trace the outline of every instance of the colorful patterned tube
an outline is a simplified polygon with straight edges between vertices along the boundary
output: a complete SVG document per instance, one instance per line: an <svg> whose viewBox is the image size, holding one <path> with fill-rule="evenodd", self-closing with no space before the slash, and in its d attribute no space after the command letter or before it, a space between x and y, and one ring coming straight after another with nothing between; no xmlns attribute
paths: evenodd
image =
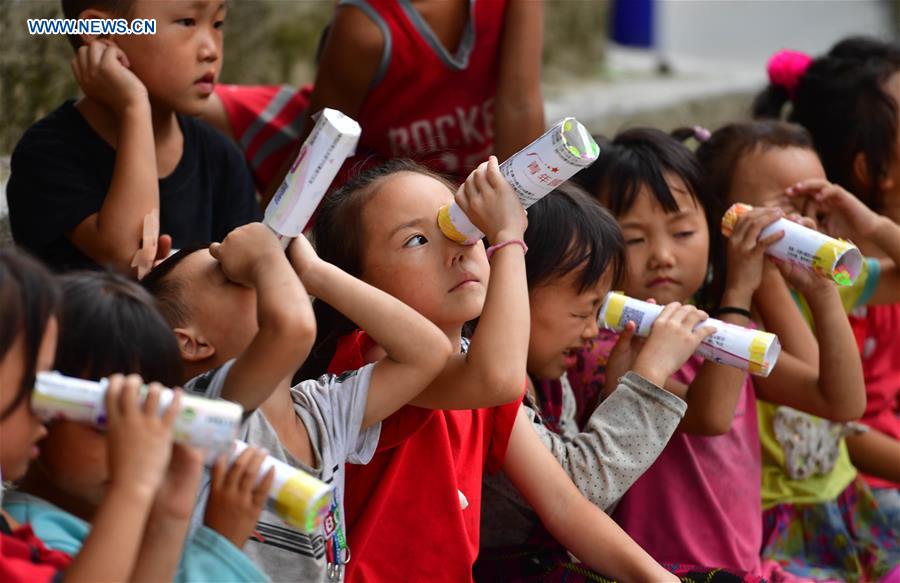
<svg viewBox="0 0 900 583"><path fill-rule="evenodd" d="M557 123L539 138L501 164L500 171L515 191L523 208L528 208L583 168L594 162L599 154L599 147L585 127L574 118L568 117ZM455 242L470 245L485 237L457 205L453 203L441 208L438 215L438 223L444 235Z"/></svg>
<svg viewBox="0 0 900 583"><path fill-rule="evenodd" d="M745 370L757 376L767 377L775 366L780 354L781 347L776 335L766 332L743 327L711 318L697 325L716 327L716 332L704 340L695 353L707 360ZM610 292L606 297L600 311L598 322L600 326L620 333L629 321L635 322L637 335L645 337L650 334L653 323L665 307L632 298L617 292Z"/></svg>

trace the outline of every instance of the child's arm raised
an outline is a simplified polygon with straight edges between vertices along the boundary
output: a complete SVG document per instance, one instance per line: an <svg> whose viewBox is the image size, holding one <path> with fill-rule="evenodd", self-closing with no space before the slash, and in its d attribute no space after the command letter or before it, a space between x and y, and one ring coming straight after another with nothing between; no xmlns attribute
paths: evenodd
<svg viewBox="0 0 900 583"><path fill-rule="evenodd" d="M176 392L175 397L163 416L159 417L160 386L153 383L149 386L144 404L139 404L139 390L143 381L136 375L131 375L126 379L119 375L110 376L106 397L110 478L106 493L94 517L91 530L80 551L66 571L64 579L68 583L82 581L93 583L97 581L130 581L150 508L161 484L171 455L174 422L180 407L180 393ZM180 549L181 541L175 540L170 542Z"/></svg>
<svg viewBox="0 0 900 583"><path fill-rule="evenodd" d="M778 363L767 378L758 377L753 382L760 399L787 406L835 421L851 421L859 418L864 412L866 400L862 366L854 336L837 290L832 282L804 268L783 262L779 267L786 280L806 298L814 321L819 350L818 362L809 362L808 358L798 358L794 347L788 339L797 337L790 329L795 326L807 326L794 303L778 306L779 316L764 321L767 331L783 336L788 343L783 343Z"/></svg>
<svg viewBox="0 0 900 583"><path fill-rule="evenodd" d="M571 480L534 431L524 412L520 407L512 432L503 468L507 476L536 512L547 529L566 548L592 569L617 580L628 581L678 581L676 577L664 569L636 543L608 516L582 496Z"/></svg>
<svg viewBox="0 0 900 583"><path fill-rule="evenodd" d="M511 0L505 9L499 61L500 71L494 108L494 151L499 159L507 159L542 134L545 130L544 123L543 101L541 89L541 68L543 48L544 11L543 0Z"/></svg>
<svg viewBox="0 0 900 583"><path fill-rule="evenodd" d="M689 407L678 430L686 433L705 435L721 435L729 431L747 373L739 369L708 361L704 363L694 380L688 387L673 380L666 381L666 388L680 395L687 401ZM783 236L783 232L775 233L759 241L760 231L782 216L780 209L759 208L751 211L739 219L728 241L728 273L721 305L749 309L754 293L759 286L763 274L765 250ZM749 321L745 316L732 313L723 315L719 318L725 322L746 327Z"/></svg>
<svg viewBox="0 0 900 583"><path fill-rule="evenodd" d="M326 302L366 331L387 354L373 368L362 426L363 430L382 420L417 396L445 366L451 351L451 345L446 335L425 317L392 296L319 259L309 242L302 236L292 242L288 252L292 266L314 296Z"/></svg>
<svg viewBox="0 0 900 583"><path fill-rule="evenodd" d="M526 368L530 328L530 312L523 247L514 244L501 247L492 257L489 283L484 306L467 354L452 356L443 371L413 403L418 406L435 409L468 409L495 406L512 402L524 393L527 375ZM491 244L522 240L527 224L527 218L513 191L500 172L496 157L491 156L489 161L481 164L467 179L456 194L456 201L475 226L485 233Z"/></svg>
<svg viewBox="0 0 900 583"><path fill-rule="evenodd" d="M222 398L239 403L247 410L253 410L263 403L280 382L294 373L308 355L315 337L315 320L309 298L302 284L298 279L272 231L261 223L250 223L232 231L221 244L213 243L209 251L220 263L227 278L235 283L254 288L257 294L257 309L258 331L249 345L234 363L223 388Z"/></svg>
<svg viewBox="0 0 900 583"><path fill-rule="evenodd" d="M72 69L79 84L89 99L112 112L116 120L118 133L115 137L115 164L109 188L99 212L89 215L68 234L72 243L100 265L111 264L120 271L130 272L132 260L140 248L145 217L153 211L159 209L159 194L156 152L150 105L146 88L130 70L126 55L109 40L95 40L80 48L72 61Z"/></svg>
<svg viewBox="0 0 900 583"><path fill-rule="evenodd" d="M814 219L821 213L825 217L820 229L831 236L849 239L861 244L866 242L880 249L890 260L881 262L881 272L879 282L868 303L874 305L900 303L900 227L888 218L874 212L852 194L840 186L821 179L810 179L799 183L787 189L788 198L805 198L804 215Z"/></svg>
<svg viewBox="0 0 900 583"><path fill-rule="evenodd" d="M708 316L693 306L683 306L676 303L666 306L654 323L649 337L634 362L625 362L620 374L614 371L619 366L607 367L607 372L613 374L617 387L593 412L583 431L569 439L552 432L542 425L535 425L535 430L587 499L605 511L621 498L639 476L653 463L668 441L684 413L685 404L659 388L668 377L675 373L714 329L710 327L694 328ZM630 346L636 326L630 321L608 361L621 360L623 346ZM626 374L627 369L640 376Z"/></svg>

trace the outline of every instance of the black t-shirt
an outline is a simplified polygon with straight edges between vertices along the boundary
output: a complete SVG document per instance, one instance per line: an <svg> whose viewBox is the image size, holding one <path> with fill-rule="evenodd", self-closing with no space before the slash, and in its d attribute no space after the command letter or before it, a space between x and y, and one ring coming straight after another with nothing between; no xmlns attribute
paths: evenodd
<svg viewBox="0 0 900 583"><path fill-rule="evenodd" d="M90 215L99 212L110 186L117 152L93 130L70 100L29 128L16 146L11 159L11 173L7 187L10 219L14 240L56 269L96 268L97 264L72 244L66 235ZM252 177L238 148L212 127L197 119L179 115L178 120L184 136L182 157L172 173L159 181L160 205L160 233L172 236L174 248L220 241L234 228L260 218Z"/></svg>

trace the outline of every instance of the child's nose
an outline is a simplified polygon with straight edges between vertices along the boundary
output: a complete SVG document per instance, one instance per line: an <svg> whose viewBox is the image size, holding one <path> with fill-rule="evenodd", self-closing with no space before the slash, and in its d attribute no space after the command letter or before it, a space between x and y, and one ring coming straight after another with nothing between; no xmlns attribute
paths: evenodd
<svg viewBox="0 0 900 583"><path fill-rule="evenodd" d="M201 34L203 35L200 42L199 53L198 55L201 61L214 61L218 60L220 51L219 42L215 37L215 33L207 31Z"/></svg>
<svg viewBox="0 0 900 583"><path fill-rule="evenodd" d="M663 243L654 245L651 249L650 261L651 267L671 267L674 263L674 256L669 246Z"/></svg>
<svg viewBox="0 0 900 583"><path fill-rule="evenodd" d="M584 329L582 333L582 339L589 340L595 338L599 333L599 326L597 320L596 314L588 319L588 322Z"/></svg>

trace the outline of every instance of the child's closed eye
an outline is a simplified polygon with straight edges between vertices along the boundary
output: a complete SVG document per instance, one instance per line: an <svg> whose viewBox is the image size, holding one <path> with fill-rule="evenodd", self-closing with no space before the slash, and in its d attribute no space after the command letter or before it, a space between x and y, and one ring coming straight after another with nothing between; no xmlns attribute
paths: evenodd
<svg viewBox="0 0 900 583"><path fill-rule="evenodd" d="M428 243L428 239L424 235L418 234L413 236L406 240L403 246L407 248L416 247L421 246Z"/></svg>
<svg viewBox="0 0 900 583"><path fill-rule="evenodd" d="M695 232L696 231L680 231L675 233L675 238L682 239L688 238L692 236Z"/></svg>
<svg viewBox="0 0 900 583"><path fill-rule="evenodd" d="M627 246L628 245L635 245L643 243L646 240L642 237L633 237L631 238L627 238L625 242Z"/></svg>
<svg viewBox="0 0 900 583"><path fill-rule="evenodd" d="M196 20L193 18L181 18L183 19L179 19L175 20L175 23L184 26L193 26L196 24Z"/></svg>

